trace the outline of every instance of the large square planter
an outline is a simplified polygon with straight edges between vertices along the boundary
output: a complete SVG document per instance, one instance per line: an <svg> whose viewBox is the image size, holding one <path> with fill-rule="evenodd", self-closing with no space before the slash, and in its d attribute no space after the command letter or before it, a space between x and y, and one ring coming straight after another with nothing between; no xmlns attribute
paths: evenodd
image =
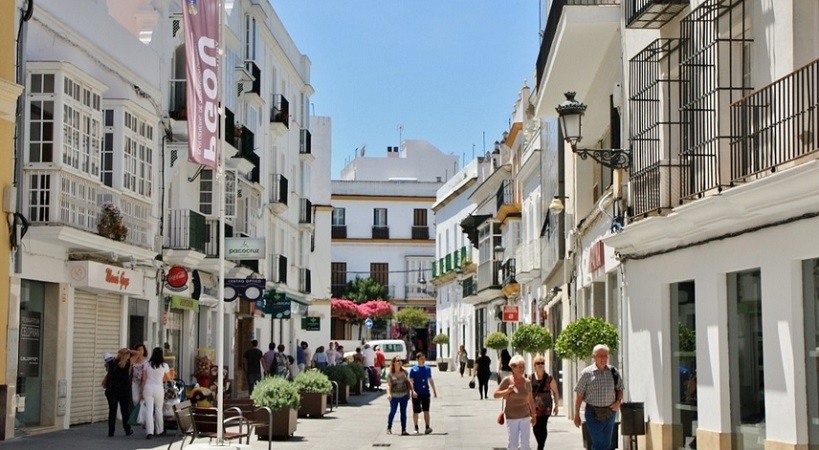
<svg viewBox="0 0 819 450"><path fill-rule="evenodd" d="M338 400L338 404L344 404L348 403L348 399L350 394L350 386L344 383L339 383Z"/></svg>
<svg viewBox="0 0 819 450"><path fill-rule="evenodd" d="M351 395L361 395L361 394L363 390L363 380L358 380L355 384L349 387L350 396Z"/></svg>
<svg viewBox="0 0 819 450"><path fill-rule="evenodd" d="M449 363L446 361L441 361L437 363L439 370L443 372L447 372L448 370Z"/></svg>
<svg viewBox="0 0 819 450"><path fill-rule="evenodd" d="M321 417L325 414L327 407L327 395L323 393L305 392L301 392L301 406L297 414L302 417L306 416L315 417Z"/></svg>
<svg viewBox="0 0 819 450"><path fill-rule="evenodd" d="M272 411L272 430L268 430L268 425L260 425L255 427L256 433L260 439L268 440L272 438L287 439L295 433L298 417L298 410L294 409Z"/></svg>

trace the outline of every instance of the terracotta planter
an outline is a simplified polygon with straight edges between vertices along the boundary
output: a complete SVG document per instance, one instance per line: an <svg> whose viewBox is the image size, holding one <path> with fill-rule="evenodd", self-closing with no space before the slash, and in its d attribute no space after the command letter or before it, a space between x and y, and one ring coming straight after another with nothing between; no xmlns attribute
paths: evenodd
<svg viewBox="0 0 819 450"><path fill-rule="evenodd" d="M348 399L350 394L350 386L344 383L339 383L338 402L340 404L344 404L348 403Z"/></svg>
<svg viewBox="0 0 819 450"><path fill-rule="evenodd" d="M298 410L294 409L286 409L288 410L273 411L272 416L272 430L268 430L268 426L264 425L256 426L255 428L260 440L268 440L272 438L280 438L287 439L295 433L296 429L298 414Z"/></svg>
<svg viewBox="0 0 819 450"><path fill-rule="evenodd" d="M327 407L327 395L322 393L302 392L301 394L301 406L297 414L302 417L306 416L315 417L321 417L325 414Z"/></svg>
<svg viewBox="0 0 819 450"><path fill-rule="evenodd" d="M358 380L355 384L349 387L349 391L350 395L361 395L361 394L363 390L363 382L362 380Z"/></svg>
<svg viewBox="0 0 819 450"><path fill-rule="evenodd" d="M444 372L448 371L448 364L450 363L443 361L437 363L438 367L440 371Z"/></svg>

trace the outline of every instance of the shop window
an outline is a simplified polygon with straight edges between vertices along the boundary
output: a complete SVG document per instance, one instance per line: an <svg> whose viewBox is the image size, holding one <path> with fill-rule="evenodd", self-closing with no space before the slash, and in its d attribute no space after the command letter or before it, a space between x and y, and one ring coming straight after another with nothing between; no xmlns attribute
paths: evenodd
<svg viewBox="0 0 819 450"><path fill-rule="evenodd" d="M819 259L814 259L803 262L803 288L806 353L807 397L808 416L807 420L809 435L809 447L819 446Z"/></svg>
<svg viewBox="0 0 819 450"><path fill-rule="evenodd" d="M668 390L672 397L674 430L674 448L696 448L697 398L696 326L695 285L693 281L672 284L670 288L671 350L673 365L671 389Z"/></svg>

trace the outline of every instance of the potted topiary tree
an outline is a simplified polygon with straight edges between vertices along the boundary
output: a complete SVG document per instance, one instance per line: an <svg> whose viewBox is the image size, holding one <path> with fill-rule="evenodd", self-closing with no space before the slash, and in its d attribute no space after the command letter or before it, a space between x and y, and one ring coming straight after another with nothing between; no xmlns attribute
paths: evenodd
<svg viewBox="0 0 819 450"><path fill-rule="evenodd" d="M343 364L342 365L338 365L326 367L323 372L329 379L331 381L335 381L338 385L339 389L338 394L338 403L347 403L348 401L350 386L356 383L357 378L352 368L349 365Z"/></svg>
<svg viewBox="0 0 819 450"><path fill-rule="evenodd" d="M365 369L361 365L357 364L348 364L347 366L354 374L356 378L356 382L350 386L350 395L358 395L362 394L364 381L367 376Z"/></svg>
<svg viewBox="0 0 819 450"><path fill-rule="evenodd" d="M288 438L293 435L296 429L298 411L300 406L300 394L296 385L280 377L265 377L255 385L251 398L255 406L271 408L273 425L271 430L265 425L256 427L257 436L269 438L273 437Z"/></svg>
<svg viewBox="0 0 819 450"><path fill-rule="evenodd" d="M309 370L297 375L293 381L293 383L299 391L301 396L301 406L298 412L300 416L322 417L325 413L327 408L327 395L332 391L333 387L328 377L323 373L317 370Z"/></svg>
<svg viewBox="0 0 819 450"><path fill-rule="evenodd" d="M423 310L419 308L403 308L396 315L396 321L409 330L409 335L410 339L414 339L415 335L415 329L425 327L428 325L430 319L428 314Z"/></svg>
<svg viewBox="0 0 819 450"><path fill-rule="evenodd" d="M494 332L487 336L485 343L485 347L499 351L508 347L509 345L509 340L505 333L498 332Z"/></svg>
<svg viewBox="0 0 819 450"><path fill-rule="evenodd" d="M511 341L512 348L518 351L535 354L543 353L547 350L552 348L553 344L553 340L551 334L546 328L534 323L520 325L514 332Z"/></svg>
<svg viewBox="0 0 819 450"><path fill-rule="evenodd" d="M449 346L449 336L443 333L439 333L434 337L432 341L434 344L444 346L444 345ZM439 369L445 373L448 369L448 358L439 358L438 365ZM439 354L443 354L443 352L439 352Z"/></svg>
<svg viewBox="0 0 819 450"><path fill-rule="evenodd" d="M591 357L594 346L601 344L607 345L611 351L617 350L619 343L619 333L615 326L602 319L593 317L585 317L569 323L559 334L554 345L554 350L558 357L565 359L577 359L584 360Z"/></svg>

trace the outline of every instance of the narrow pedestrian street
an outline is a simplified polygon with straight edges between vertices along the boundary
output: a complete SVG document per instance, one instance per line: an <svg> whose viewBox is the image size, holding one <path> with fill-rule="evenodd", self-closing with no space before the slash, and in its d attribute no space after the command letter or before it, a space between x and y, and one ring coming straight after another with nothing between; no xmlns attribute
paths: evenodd
<svg viewBox="0 0 819 450"><path fill-rule="evenodd" d="M439 397L432 399L431 412L432 434L400 436L400 422L397 414L393 430L396 434L386 435L386 419L389 409L385 391L365 392L359 396L352 396L350 404L341 406L319 419L299 418L296 435L287 441L274 441L273 447L277 449L361 449L379 447L398 449L506 449L506 427L497 424L496 420L500 407L500 400L479 400L477 389L468 389L468 377L461 378L457 372L442 373L435 368L434 375ZM145 440L143 430L138 428L132 436L126 437L118 425L117 435L111 438L106 435L106 423L75 426L68 430L12 439L0 443L0 449L6 448L20 450L51 448L86 450L100 448L124 450L141 449L167 449L171 436ZM583 448L581 434L566 417L562 403L559 415L550 420L547 448L566 450L578 450ZM252 439L249 447L255 449L267 449L267 442ZM408 429L412 430L411 405L408 409ZM536 448L534 436L531 436L531 449ZM178 449L181 441L176 439L173 448ZM490 381L490 394L497 385ZM194 443L207 443L203 438ZM423 431L423 416L420 416L421 427Z"/></svg>

